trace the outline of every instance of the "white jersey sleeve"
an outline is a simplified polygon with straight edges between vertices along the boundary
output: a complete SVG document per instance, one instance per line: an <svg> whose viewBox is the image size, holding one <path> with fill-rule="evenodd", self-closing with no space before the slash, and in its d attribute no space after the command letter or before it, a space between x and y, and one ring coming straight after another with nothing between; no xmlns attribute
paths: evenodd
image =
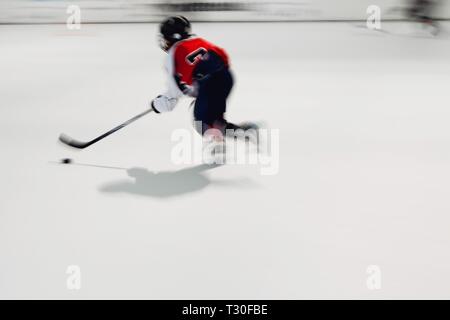
<svg viewBox="0 0 450 320"><path fill-rule="evenodd" d="M175 80L174 75L174 50L176 46L171 46L173 47L169 50L165 64L165 68L167 72L167 88L165 92L153 100L152 103L153 108L158 112L168 112L173 110L178 102L179 98L183 96L183 92L179 88Z"/></svg>

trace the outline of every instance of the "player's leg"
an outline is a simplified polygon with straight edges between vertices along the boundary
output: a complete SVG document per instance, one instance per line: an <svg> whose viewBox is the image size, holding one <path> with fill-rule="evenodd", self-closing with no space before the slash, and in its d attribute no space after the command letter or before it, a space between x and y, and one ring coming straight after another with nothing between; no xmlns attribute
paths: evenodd
<svg viewBox="0 0 450 320"><path fill-rule="evenodd" d="M203 79L198 81L198 93L194 108L194 119L197 123L196 130L203 135L208 129L217 129L224 133L227 126L227 122L224 118L224 114L226 111L226 100L230 93L233 86L233 79L229 71L224 69L224 70L214 73Z"/></svg>
<svg viewBox="0 0 450 320"><path fill-rule="evenodd" d="M202 126L197 131L202 134L207 130L212 128L220 130L224 134L227 132L240 130L241 131L246 131L250 129L258 129L256 124L249 122L240 124L236 124L229 122L225 119L225 115L227 106L226 102L233 86L233 77L231 73L228 69L224 69L211 75L206 79L199 82L199 92L194 111L194 120L202 122Z"/></svg>
<svg viewBox="0 0 450 320"><path fill-rule="evenodd" d="M226 126L226 122L224 118L224 114L226 107L226 99L230 92L233 85L232 77L224 78L221 72L216 72L205 77L197 82L198 88L198 93L194 108L194 113L195 129L204 137L203 148L208 150L207 154L212 153L206 157L215 157L219 154L224 154L225 148L224 134Z"/></svg>

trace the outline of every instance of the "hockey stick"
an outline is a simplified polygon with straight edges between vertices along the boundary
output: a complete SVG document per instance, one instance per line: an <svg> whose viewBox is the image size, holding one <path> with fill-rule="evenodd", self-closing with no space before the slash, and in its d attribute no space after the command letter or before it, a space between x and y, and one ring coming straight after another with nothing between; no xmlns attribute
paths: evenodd
<svg viewBox="0 0 450 320"><path fill-rule="evenodd" d="M83 149L99 141L117 131L123 128L133 122L137 120L147 114L153 111L151 108L139 114L125 122L107 132L92 140L87 142L84 142L78 141L74 139L63 133L59 136L59 140L63 143L69 146L80 149Z"/></svg>

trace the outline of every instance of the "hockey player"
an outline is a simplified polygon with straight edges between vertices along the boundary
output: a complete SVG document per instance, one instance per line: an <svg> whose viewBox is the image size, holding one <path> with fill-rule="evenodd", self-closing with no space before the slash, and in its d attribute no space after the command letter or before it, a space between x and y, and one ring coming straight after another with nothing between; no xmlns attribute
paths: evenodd
<svg viewBox="0 0 450 320"><path fill-rule="evenodd" d="M436 35L440 30L439 26L436 20L433 16L435 10L438 5L438 0L410 0L411 3L409 8L407 10L407 15L413 20L421 23L425 26L428 26L432 29L430 30L433 35Z"/></svg>
<svg viewBox="0 0 450 320"><path fill-rule="evenodd" d="M166 63L166 69L169 77L167 91L151 101L151 106L156 113L168 112L173 110L181 96L186 95L196 98L194 108L194 119L196 124L195 128L202 135L211 131L221 133L221 137L215 137L222 140L228 129L238 130L258 129L256 125L251 123L236 125L225 120L226 100L233 86L233 79L230 69L230 63L228 55L223 49L204 39L191 34L191 25L187 18L180 16L174 16L166 19L160 25L160 46L168 55Z"/></svg>

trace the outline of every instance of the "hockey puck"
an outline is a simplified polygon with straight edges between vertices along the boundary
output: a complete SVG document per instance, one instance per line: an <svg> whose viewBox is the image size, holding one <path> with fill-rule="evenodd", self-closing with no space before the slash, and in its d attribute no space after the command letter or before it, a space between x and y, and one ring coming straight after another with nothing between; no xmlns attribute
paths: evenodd
<svg viewBox="0 0 450 320"><path fill-rule="evenodd" d="M72 159L69 158L65 158L61 160L61 163L68 164L72 163Z"/></svg>

